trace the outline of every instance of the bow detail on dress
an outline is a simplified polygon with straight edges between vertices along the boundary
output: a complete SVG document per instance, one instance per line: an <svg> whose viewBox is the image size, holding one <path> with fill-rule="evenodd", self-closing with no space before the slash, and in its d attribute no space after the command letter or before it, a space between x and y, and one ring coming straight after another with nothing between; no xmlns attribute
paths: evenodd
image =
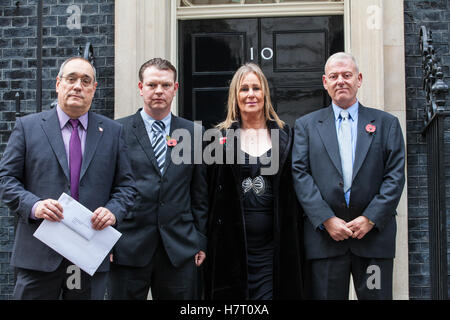
<svg viewBox="0 0 450 320"><path fill-rule="evenodd" d="M259 175L260 176L255 177L253 180L249 177L243 180L242 184L243 192L245 193L253 189L256 195L260 195L264 193L265 189L265 182L263 177Z"/></svg>

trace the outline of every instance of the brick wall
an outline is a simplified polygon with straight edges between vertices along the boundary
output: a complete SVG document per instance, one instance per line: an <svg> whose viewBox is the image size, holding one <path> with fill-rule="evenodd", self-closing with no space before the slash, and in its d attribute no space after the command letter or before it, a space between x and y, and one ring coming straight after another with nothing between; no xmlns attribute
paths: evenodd
<svg viewBox="0 0 450 320"><path fill-rule="evenodd" d="M417 0L404 0L405 37L407 114L407 145L408 199L409 273L410 299L431 299L430 280L428 215L427 180L427 151L425 139L420 133L423 127L424 106L426 105L421 79L422 75L421 60L421 53L419 49L419 30L422 25L426 26L428 30L432 30L434 48L441 59L440 63L446 76L445 82L450 85L449 78L450 54L449 50L450 38L450 1L446 0L423 1ZM447 187L450 183L449 174L447 176ZM448 99L447 106L450 110L450 99ZM450 204L449 196L446 204ZM449 223L446 229L449 230Z"/></svg>
<svg viewBox="0 0 450 320"><path fill-rule="evenodd" d="M43 5L43 13L42 86L42 100L43 110L48 109L51 102L56 99L55 80L60 65L66 58L78 54L78 46L84 47L88 41L93 44L98 83L92 110L112 118L114 111L114 0L44 0ZM0 0L0 157L3 152L14 124L15 116L15 101L11 100L19 90L23 92L22 113L32 113L36 111L37 43L37 0ZM9 264L14 238L14 219L4 205L0 204L0 300L10 299L14 282L14 273Z"/></svg>

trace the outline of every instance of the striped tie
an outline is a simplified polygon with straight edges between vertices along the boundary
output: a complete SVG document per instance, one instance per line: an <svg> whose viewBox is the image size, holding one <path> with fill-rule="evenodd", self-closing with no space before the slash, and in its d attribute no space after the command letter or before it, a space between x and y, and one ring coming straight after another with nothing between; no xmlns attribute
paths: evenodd
<svg viewBox="0 0 450 320"><path fill-rule="evenodd" d="M164 138L165 126L163 122L161 121L155 121L152 126L153 135L152 144L156 160L157 160L158 166L162 174L163 171L165 159L166 151L166 142Z"/></svg>

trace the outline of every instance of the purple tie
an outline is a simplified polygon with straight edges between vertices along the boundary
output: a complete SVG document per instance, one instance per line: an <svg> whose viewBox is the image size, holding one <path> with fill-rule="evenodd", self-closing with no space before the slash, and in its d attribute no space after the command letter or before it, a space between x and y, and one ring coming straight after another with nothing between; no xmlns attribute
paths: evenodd
<svg viewBox="0 0 450 320"><path fill-rule="evenodd" d="M78 127L80 123L78 119L69 119L72 126L72 131L70 139L69 148L70 184L71 195L75 200L79 201L79 183L81 167L82 159L81 143L78 132Z"/></svg>

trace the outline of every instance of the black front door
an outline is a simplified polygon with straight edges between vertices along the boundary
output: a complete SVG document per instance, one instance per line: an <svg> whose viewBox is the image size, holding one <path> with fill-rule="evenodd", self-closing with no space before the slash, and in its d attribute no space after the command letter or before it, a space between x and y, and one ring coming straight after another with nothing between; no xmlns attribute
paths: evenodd
<svg viewBox="0 0 450 320"><path fill-rule="evenodd" d="M180 115L191 120L201 120L207 129L225 119L229 83L235 71L245 62L254 62L260 65L269 82L273 104L280 118L292 126L296 118L300 116L323 107L329 104L329 98L322 85L323 67L329 55L335 52L344 51L343 16L319 16L315 17L263 18L212 20L187 20L179 22L179 27Z"/></svg>

